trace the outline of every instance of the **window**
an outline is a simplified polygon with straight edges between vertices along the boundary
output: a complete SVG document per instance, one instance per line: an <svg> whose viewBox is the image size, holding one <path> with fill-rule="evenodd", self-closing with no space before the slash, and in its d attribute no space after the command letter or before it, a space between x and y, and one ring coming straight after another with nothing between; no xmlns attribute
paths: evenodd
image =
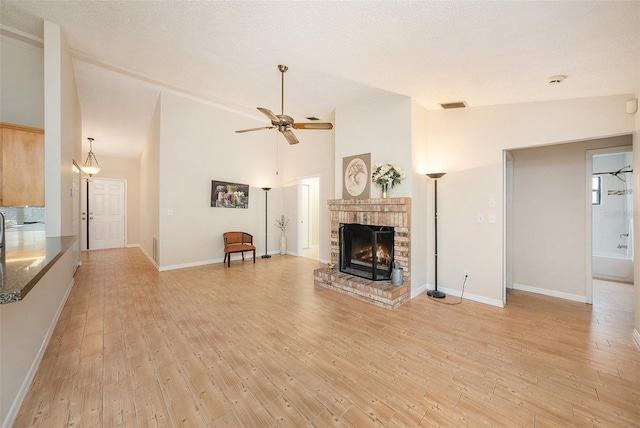
<svg viewBox="0 0 640 428"><path fill-rule="evenodd" d="M593 176L592 179L592 205L601 205L602 180L602 176Z"/></svg>

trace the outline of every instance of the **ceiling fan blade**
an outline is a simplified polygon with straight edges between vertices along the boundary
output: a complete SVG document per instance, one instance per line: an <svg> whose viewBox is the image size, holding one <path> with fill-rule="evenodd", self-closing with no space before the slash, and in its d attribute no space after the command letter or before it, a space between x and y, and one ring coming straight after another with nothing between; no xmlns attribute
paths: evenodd
<svg viewBox="0 0 640 428"><path fill-rule="evenodd" d="M327 122L313 122L309 123L297 123L293 124L293 128L298 129L321 130L330 130L334 127L331 123Z"/></svg>
<svg viewBox="0 0 640 428"><path fill-rule="evenodd" d="M300 142L299 141L293 133L292 131L287 129L288 130L281 131L284 136L287 140L290 145L296 144Z"/></svg>
<svg viewBox="0 0 640 428"><path fill-rule="evenodd" d="M266 127L261 127L248 129L238 130L234 131L237 133L242 133L254 131L266 129L272 129L276 127L274 126L270 126Z"/></svg>
<svg viewBox="0 0 640 428"><path fill-rule="evenodd" d="M259 107L257 107L257 109L267 116L271 121L272 123L276 123L276 124L280 122L280 119L270 110L265 108Z"/></svg>

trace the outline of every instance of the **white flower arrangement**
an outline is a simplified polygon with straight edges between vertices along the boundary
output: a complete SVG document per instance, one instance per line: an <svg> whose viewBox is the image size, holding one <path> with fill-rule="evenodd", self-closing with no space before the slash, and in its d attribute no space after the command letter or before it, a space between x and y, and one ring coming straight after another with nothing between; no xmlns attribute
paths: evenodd
<svg viewBox="0 0 640 428"><path fill-rule="evenodd" d="M372 174L372 182L380 186L383 190L388 188L392 188L396 185L400 184L401 182L406 176L402 169L390 161L386 165L378 164L375 165L376 168Z"/></svg>
<svg viewBox="0 0 640 428"><path fill-rule="evenodd" d="M276 220L276 226L283 232L285 232L286 231L289 220L285 218L282 214L279 220Z"/></svg>

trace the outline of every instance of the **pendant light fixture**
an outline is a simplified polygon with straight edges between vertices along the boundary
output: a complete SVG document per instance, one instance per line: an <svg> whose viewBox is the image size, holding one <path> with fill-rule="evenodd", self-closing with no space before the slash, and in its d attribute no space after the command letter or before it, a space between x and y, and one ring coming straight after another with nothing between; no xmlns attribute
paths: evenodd
<svg viewBox="0 0 640 428"><path fill-rule="evenodd" d="M94 138L88 138L90 145L90 150L86 159L81 169L83 172L91 177L95 174L97 174L101 169L97 160L93 152L92 145Z"/></svg>

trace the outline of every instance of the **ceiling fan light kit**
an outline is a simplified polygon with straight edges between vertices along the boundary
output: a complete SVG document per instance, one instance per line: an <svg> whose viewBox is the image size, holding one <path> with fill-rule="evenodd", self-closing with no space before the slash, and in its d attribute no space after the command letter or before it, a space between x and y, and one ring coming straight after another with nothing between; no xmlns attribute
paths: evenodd
<svg viewBox="0 0 640 428"><path fill-rule="evenodd" d="M330 122L296 123L292 117L284 114L284 74L289 68L285 65L279 64L278 69L281 73L281 114L277 115L267 108L257 107L257 109L267 117L271 122L272 126L253 128L234 131L237 133L243 133L266 129L272 129L277 128L283 135L291 146L300 142L290 128L296 129L309 130L330 130L334 127ZM316 118L309 118L309 120L319 120Z"/></svg>

